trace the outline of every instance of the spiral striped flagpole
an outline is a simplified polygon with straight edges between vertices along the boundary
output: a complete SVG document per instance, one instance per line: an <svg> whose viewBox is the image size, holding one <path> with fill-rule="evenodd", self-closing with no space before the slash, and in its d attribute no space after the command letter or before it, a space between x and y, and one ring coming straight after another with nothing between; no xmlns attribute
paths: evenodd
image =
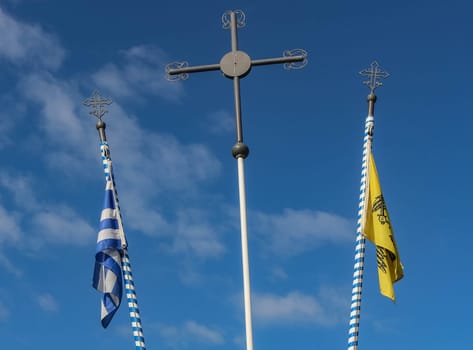
<svg viewBox="0 0 473 350"><path fill-rule="evenodd" d="M361 303L363 277L365 250L365 240L362 229L364 222L366 202L366 194L368 159L371 149L372 132L374 124L374 116L367 116L365 123L365 129L363 151L361 179L356 232L355 255L354 269L352 287L352 295L350 311L348 350L356 350L358 346L358 336L360 319Z"/></svg>
<svg viewBox="0 0 473 350"><path fill-rule="evenodd" d="M371 65L369 70L364 70L359 73L363 76L368 76L370 80L363 82L369 86L371 91L368 97L368 115L365 122L361 177L356 232L355 254L354 269L352 285L352 294L350 312L348 339L348 350L358 350L358 340L360 321L361 304L364 264L365 252L365 244L364 229L367 201L368 169L368 163L371 152L374 127L374 105L376 101L376 96L373 91L382 84L377 78L387 78L389 74L380 70L378 62L374 61Z"/></svg>
<svg viewBox="0 0 473 350"><path fill-rule="evenodd" d="M115 205L117 212L118 227L122 244L122 250L121 265L125 291L136 350L145 350L146 348L141 319L135 288L131 265L127 247L127 242L123 227L123 224L115 182L109 148L105 133L105 124L102 120L103 115L107 112L102 106L111 104L111 100L103 98L98 91L94 91L93 97L88 99L83 103L87 106L92 106L93 110L90 113L96 116L99 120L96 125L96 127L99 133L101 157L106 181L110 181L112 185L112 190L114 195Z"/></svg>

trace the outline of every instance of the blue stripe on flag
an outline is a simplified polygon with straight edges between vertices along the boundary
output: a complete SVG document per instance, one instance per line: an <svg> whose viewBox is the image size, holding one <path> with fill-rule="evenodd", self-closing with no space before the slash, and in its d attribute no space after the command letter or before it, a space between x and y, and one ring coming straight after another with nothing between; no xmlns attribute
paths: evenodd
<svg viewBox="0 0 473 350"><path fill-rule="evenodd" d="M96 253L102 252L108 250L120 250L122 247L121 240L119 239L105 239L98 242L97 243Z"/></svg>
<svg viewBox="0 0 473 350"><path fill-rule="evenodd" d="M107 189L105 193L104 201L104 205L103 208L106 209L115 209L115 204L113 190L109 189Z"/></svg>
<svg viewBox="0 0 473 350"><path fill-rule="evenodd" d="M102 220L99 225L99 229L100 231L104 229L119 229L118 220L114 218L108 218L103 220Z"/></svg>

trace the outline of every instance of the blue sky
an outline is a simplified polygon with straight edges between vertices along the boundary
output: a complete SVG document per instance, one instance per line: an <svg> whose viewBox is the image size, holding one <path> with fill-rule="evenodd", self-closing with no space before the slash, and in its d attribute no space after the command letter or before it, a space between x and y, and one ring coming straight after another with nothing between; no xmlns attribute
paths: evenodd
<svg viewBox="0 0 473 350"><path fill-rule="evenodd" d="M357 73L376 59L391 75L377 91L374 146L379 174L405 270L405 278L395 285L397 304L379 295L374 250L370 245L367 253L360 334L360 350L468 348L472 328L471 209L473 205L471 135L473 130L472 97L473 63L471 5L468 1L379 1L283 2L225 1L171 2L142 1L139 5L123 1L4 0L0 2L0 152L2 163L0 170L0 332L2 348L133 349L133 343L125 303L106 331L100 327L98 294L91 286L96 236L103 197L104 181L94 120L82 103L96 88L114 101L105 119L148 349L245 349L236 162L230 154L235 139L232 84L217 71L192 75L186 82L167 83L163 68L171 61L186 60L192 65L217 63L230 49L230 33L221 27L221 14L228 9L243 9L248 24L239 31L239 47L254 59L280 56L285 49L304 48L309 52L309 64L303 70L287 71L280 66L256 67L241 83L244 138L250 149L246 172L255 349L346 349L364 120L368 90Z"/></svg>

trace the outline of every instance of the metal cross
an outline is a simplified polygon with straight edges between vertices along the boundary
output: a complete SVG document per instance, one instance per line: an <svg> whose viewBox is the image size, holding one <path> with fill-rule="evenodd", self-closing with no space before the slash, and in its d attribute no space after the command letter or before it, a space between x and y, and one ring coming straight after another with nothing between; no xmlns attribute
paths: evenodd
<svg viewBox="0 0 473 350"><path fill-rule="evenodd" d="M222 16L223 29L231 29L231 51L224 55L218 64L195 66L189 67L187 62L174 62L167 65L166 70L167 76L169 81L183 80L187 79L190 73L221 70L227 78L233 79L234 85L234 94L236 118L237 143L243 144L243 138L241 116L241 109L239 80L248 74L253 66L276 64L284 64L285 69L296 69L303 68L307 63L307 55L306 51L301 49L289 50L284 51L283 57L266 59L252 60L248 54L238 49L237 28L245 27L245 14L240 10L226 11ZM241 156L246 158L246 154L240 152L234 157Z"/></svg>
<svg viewBox="0 0 473 350"><path fill-rule="evenodd" d="M104 108L105 105L111 105L113 100L103 98L98 90L94 90L92 96L84 101L83 104L88 107L94 108L88 113L95 116L99 119L96 124L96 127L98 131L101 143L106 141L106 136L105 131L106 125L102 119L104 115L109 111Z"/></svg>
<svg viewBox="0 0 473 350"><path fill-rule="evenodd" d="M103 116L109 111L104 108L105 105L110 105L112 104L112 100L103 98L99 91L95 90L94 89L92 96L84 101L83 104L88 107L92 107L92 110L88 113L95 116L100 120L98 121L102 121Z"/></svg>
<svg viewBox="0 0 473 350"><path fill-rule="evenodd" d="M389 73L386 72L381 70L379 65L377 61L376 60L371 63L371 64L369 69L365 69L359 72L360 76L365 76L369 78L370 79L365 81L362 83L368 85L371 90L372 93L374 93L374 90L379 86L383 85L381 81L377 80L380 78L385 78L389 77Z"/></svg>
<svg viewBox="0 0 473 350"><path fill-rule="evenodd" d="M246 199L244 173L244 159L249 155L249 149L243 142L243 137L241 115L240 86L240 79L248 75L253 66L276 64L284 64L285 69L294 69L303 68L307 63L307 54L305 50L299 49L285 51L282 57L254 60L250 58L248 54L238 49L237 30L245 25L245 14L240 10L229 10L222 15L223 28L231 30L231 51L224 55L218 64L205 65L189 67L187 62L177 62L171 63L166 66L167 78L171 81L187 79L190 73L221 70L226 77L233 80L235 109L237 142L233 147L232 152L238 163L238 178L240 205L240 216L244 297L246 340L247 350L253 350L252 322L249 267L247 222L246 215Z"/></svg>

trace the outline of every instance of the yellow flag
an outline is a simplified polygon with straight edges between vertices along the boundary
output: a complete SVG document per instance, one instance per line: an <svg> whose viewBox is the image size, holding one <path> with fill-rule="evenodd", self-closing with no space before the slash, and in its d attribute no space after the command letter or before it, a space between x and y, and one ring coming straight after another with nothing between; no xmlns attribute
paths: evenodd
<svg viewBox="0 0 473 350"><path fill-rule="evenodd" d="M401 263L392 228L391 223L385 202L382 193L373 155L371 154L369 158L369 173L368 202L365 215L366 219L365 224L364 231L366 238L376 245L376 250L380 290L381 294L395 301L393 283L399 280L403 277L403 267Z"/></svg>

